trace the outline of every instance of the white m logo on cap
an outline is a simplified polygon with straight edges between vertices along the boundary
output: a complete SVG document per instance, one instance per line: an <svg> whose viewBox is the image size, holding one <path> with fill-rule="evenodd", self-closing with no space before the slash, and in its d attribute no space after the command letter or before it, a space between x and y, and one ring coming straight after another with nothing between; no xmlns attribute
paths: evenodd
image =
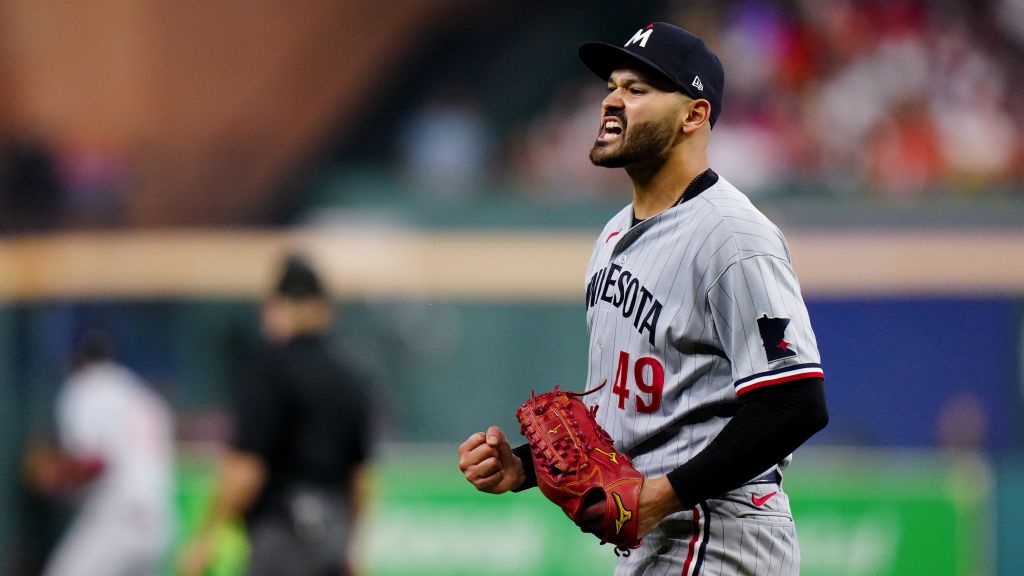
<svg viewBox="0 0 1024 576"><path fill-rule="evenodd" d="M645 47L648 40L654 30L652 26L648 28L639 30L628 40L624 46L627 47L633 44L639 43L640 47Z"/></svg>

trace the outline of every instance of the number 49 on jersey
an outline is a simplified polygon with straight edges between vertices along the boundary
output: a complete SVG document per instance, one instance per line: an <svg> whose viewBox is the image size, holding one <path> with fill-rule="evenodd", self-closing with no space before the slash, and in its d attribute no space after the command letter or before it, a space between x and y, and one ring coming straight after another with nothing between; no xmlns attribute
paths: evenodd
<svg viewBox="0 0 1024 576"><path fill-rule="evenodd" d="M664 367L656 358L648 356L637 358L634 364L631 360L630 354L625 351L620 351L612 393L618 396L618 408L624 410L630 398L634 398L636 410L641 413L655 413L660 407L665 375ZM631 391L631 386L638 390L634 395Z"/></svg>

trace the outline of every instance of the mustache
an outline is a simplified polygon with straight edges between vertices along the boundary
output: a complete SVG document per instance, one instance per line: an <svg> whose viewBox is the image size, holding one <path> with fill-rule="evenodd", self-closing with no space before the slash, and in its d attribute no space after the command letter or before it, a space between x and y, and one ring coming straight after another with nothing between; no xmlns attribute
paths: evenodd
<svg viewBox="0 0 1024 576"><path fill-rule="evenodd" d="M602 123L604 118L613 117L617 119L621 124L626 125L626 118L623 112L618 111L616 112L606 112L602 114Z"/></svg>

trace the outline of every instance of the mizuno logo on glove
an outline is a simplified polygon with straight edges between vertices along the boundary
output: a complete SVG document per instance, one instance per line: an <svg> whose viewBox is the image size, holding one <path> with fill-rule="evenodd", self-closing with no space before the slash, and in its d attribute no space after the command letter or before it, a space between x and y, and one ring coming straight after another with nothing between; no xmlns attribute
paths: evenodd
<svg viewBox="0 0 1024 576"><path fill-rule="evenodd" d="M618 509L618 517L615 521L616 533L619 533L624 525L631 520L633 515L631 511L625 508L618 493L613 492L612 495L615 503Z"/></svg>
<svg viewBox="0 0 1024 576"><path fill-rule="evenodd" d="M612 463L618 464L617 453L613 451L605 451L598 448L593 448L593 450L602 454L606 456Z"/></svg>

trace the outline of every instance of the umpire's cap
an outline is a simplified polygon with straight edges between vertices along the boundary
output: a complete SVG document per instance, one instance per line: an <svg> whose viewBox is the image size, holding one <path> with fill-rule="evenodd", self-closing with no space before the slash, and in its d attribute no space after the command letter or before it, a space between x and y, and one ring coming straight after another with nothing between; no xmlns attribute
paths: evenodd
<svg viewBox="0 0 1024 576"><path fill-rule="evenodd" d="M323 284L318 275L306 258L297 254L292 254L286 258L275 289L275 294L289 299L298 300L317 298L323 298L326 294Z"/></svg>
<svg viewBox="0 0 1024 576"><path fill-rule="evenodd" d="M588 42L581 45L578 51L579 57L588 68L603 79L607 80L615 69L635 66L639 64L660 74L677 86L682 92L695 99L706 99L711 105L710 123L712 128L721 112L724 87L724 70L718 57L706 46L701 38L683 29L668 23L656 22L638 30L622 47L602 42Z"/></svg>

